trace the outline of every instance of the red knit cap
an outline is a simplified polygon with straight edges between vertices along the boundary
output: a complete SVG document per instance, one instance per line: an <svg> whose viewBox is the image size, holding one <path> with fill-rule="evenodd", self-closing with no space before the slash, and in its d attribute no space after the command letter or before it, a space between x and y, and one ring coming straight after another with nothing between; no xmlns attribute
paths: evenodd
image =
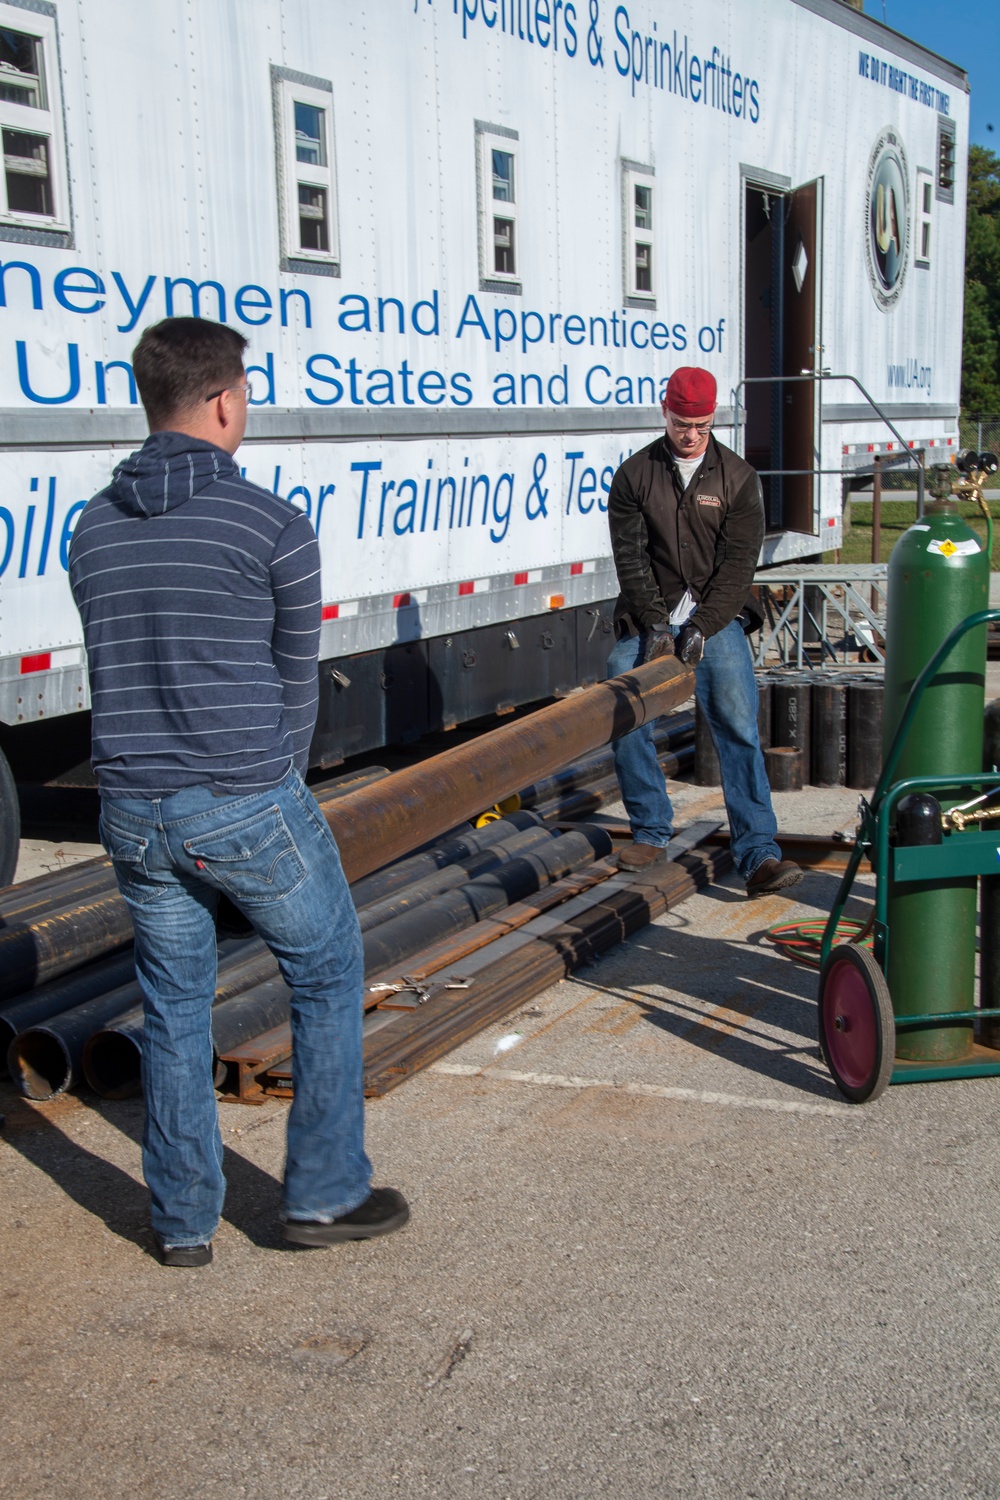
<svg viewBox="0 0 1000 1500"><path fill-rule="evenodd" d="M670 376L663 404L665 409L682 418L704 418L712 416L717 406L717 387L715 378L709 371L700 367L680 367Z"/></svg>

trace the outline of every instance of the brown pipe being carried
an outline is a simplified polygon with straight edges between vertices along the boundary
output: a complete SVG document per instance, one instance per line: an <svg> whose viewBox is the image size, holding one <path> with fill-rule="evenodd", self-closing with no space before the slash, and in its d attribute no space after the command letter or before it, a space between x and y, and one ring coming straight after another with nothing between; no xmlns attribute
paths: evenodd
<svg viewBox="0 0 1000 1500"><path fill-rule="evenodd" d="M323 810L336 837L348 881L353 881L404 855L448 828L607 743L672 710L694 694L694 672L670 656L636 668L633 672L601 683L360 790Z"/></svg>

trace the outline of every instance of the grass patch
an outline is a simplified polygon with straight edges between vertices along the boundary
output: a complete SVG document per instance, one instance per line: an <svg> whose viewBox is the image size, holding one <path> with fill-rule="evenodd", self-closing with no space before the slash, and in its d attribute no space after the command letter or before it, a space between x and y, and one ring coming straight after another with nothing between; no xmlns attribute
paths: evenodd
<svg viewBox="0 0 1000 1500"><path fill-rule="evenodd" d="M843 544L838 554L831 550L823 554L824 563L869 564L872 556L872 501L852 498L850 508L850 525L845 527ZM899 537L916 521L916 500L888 499L882 498L879 560L886 563ZM963 502L958 505L958 512L985 543L986 523L977 505ZM988 502L994 519L994 542L991 563L991 571L1000 571L1000 527L995 525L1000 509L997 502Z"/></svg>

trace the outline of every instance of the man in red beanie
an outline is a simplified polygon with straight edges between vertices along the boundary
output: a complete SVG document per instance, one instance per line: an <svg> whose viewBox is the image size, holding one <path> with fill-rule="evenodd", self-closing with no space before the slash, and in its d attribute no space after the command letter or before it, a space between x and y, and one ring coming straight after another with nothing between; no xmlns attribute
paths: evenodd
<svg viewBox="0 0 1000 1500"><path fill-rule="evenodd" d="M758 693L745 632L761 619L750 591L764 533L761 487L756 472L734 452L717 441L711 431L716 405L716 382L709 370L687 366L672 373L662 402L666 434L626 460L616 472L608 498L611 539L621 592L615 610L617 642L608 660L609 675L618 675L662 655L672 654L695 669L696 696L717 748L730 829L732 852L750 899L788 888L801 880L802 872L795 863L782 859L757 727ZM649 724L614 742L615 767L634 838L618 859L623 870L643 870L663 861L673 828L673 813Z"/></svg>

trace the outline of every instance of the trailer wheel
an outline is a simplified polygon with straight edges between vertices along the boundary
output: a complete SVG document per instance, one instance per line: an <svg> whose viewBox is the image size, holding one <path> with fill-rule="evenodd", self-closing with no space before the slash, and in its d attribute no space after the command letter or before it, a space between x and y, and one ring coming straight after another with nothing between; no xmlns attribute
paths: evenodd
<svg viewBox="0 0 1000 1500"><path fill-rule="evenodd" d="M9 885L13 880L18 859L20 836L20 815L17 791L12 772L4 755L0 751L0 887Z"/></svg>
<svg viewBox="0 0 1000 1500"><path fill-rule="evenodd" d="M832 949L821 971L819 997L819 1039L823 1057L840 1091L852 1102L862 1103L880 1097L889 1083L893 1068L895 1045L894 1015L887 983L872 951L846 942Z"/></svg>

